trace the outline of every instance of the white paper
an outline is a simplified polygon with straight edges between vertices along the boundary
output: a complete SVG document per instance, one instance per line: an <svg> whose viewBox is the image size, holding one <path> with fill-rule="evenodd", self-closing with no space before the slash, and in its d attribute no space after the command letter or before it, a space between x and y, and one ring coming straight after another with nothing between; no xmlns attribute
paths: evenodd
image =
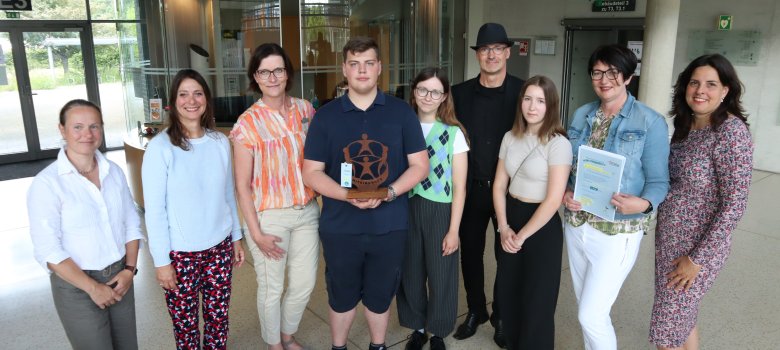
<svg viewBox="0 0 780 350"><path fill-rule="evenodd" d="M619 191L623 172L626 160L624 156L587 146L579 146L574 195L574 199L582 204L582 209L601 218L613 222L615 217L616 209L610 202L613 195Z"/></svg>

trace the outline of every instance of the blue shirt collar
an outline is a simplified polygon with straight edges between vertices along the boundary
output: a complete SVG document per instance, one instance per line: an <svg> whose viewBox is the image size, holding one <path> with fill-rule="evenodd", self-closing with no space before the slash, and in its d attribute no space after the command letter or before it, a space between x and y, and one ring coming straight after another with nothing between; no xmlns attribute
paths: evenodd
<svg viewBox="0 0 780 350"><path fill-rule="evenodd" d="M340 98L341 102L342 112L347 112L355 110L356 111L363 111L355 106L349 98L349 94L345 94ZM378 105L385 105L386 100L386 96L381 90L377 88L377 94L375 99L366 111L371 109L371 106Z"/></svg>

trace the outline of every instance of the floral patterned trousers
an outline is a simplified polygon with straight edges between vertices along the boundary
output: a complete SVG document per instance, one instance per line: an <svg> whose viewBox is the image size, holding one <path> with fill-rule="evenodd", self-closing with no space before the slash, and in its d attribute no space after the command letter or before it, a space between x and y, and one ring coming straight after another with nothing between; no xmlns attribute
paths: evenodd
<svg viewBox="0 0 780 350"><path fill-rule="evenodd" d="M226 349L228 332L228 312L231 290L233 247L230 236L216 246L202 251L192 252L171 251L170 256L176 272L178 291L167 290L165 294L169 313L172 318L177 349L200 349L200 339L198 311L199 305L199 294L202 294L203 306L204 330L203 349Z"/></svg>

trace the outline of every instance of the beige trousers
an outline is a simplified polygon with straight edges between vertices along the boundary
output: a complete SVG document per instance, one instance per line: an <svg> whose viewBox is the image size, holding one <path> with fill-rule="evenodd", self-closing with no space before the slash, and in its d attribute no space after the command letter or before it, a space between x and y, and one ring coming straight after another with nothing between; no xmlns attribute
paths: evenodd
<svg viewBox="0 0 780 350"><path fill-rule="evenodd" d="M266 258L249 235L247 241L252 257L258 285L257 304L262 337L267 344L277 344L281 341L280 333L293 334L297 332L299 324L315 284L320 250L319 245L318 224L320 211L316 201L312 201L302 209L287 208L283 209L270 209L258 213L258 221L263 233L278 236L282 240L276 244L286 252L281 260ZM285 270L288 277L286 293L282 299L285 283Z"/></svg>

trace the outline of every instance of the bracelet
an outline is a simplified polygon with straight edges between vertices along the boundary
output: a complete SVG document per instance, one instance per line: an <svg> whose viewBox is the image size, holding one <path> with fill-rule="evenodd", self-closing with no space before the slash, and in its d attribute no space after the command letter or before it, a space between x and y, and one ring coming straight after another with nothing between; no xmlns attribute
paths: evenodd
<svg viewBox="0 0 780 350"><path fill-rule="evenodd" d="M137 275L138 269L134 266L130 265L126 265L124 269L130 271L134 276Z"/></svg>
<svg viewBox="0 0 780 350"><path fill-rule="evenodd" d="M503 233L501 232L505 230L506 229L511 229L511 226L508 224L504 224L506 225L500 226L499 227L497 230L498 233Z"/></svg>
<svg viewBox="0 0 780 350"><path fill-rule="evenodd" d="M394 200L397 198L397 194L395 190L392 185L388 185L387 189L390 195L390 198L386 201L389 202Z"/></svg>

